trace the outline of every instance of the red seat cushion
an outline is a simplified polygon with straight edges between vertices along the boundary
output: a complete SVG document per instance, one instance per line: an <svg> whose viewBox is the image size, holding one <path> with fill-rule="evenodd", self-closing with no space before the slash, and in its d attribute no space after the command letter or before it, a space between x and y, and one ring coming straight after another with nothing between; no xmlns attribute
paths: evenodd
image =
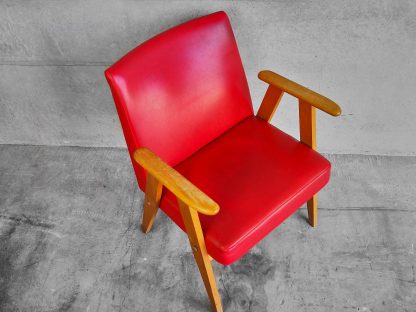
<svg viewBox="0 0 416 312"><path fill-rule="evenodd" d="M208 252L214 259L223 264L230 264L238 259L322 188L329 180L331 164L325 158L302 143L259 118L251 116L242 121L175 167L180 173L186 177L220 205L220 212L214 216L200 215L201 223ZM167 215L184 230L184 225L178 207L176 197L164 188L160 207Z"/></svg>

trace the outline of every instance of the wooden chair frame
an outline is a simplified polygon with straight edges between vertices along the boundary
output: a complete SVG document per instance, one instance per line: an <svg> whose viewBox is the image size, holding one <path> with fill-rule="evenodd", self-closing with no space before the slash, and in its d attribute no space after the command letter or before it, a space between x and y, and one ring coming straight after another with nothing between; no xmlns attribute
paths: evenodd
<svg viewBox="0 0 416 312"><path fill-rule="evenodd" d="M160 158L147 148L139 148L134 153L134 158L147 172L146 192L145 196L142 227L143 232L147 233L151 230L159 205L163 186L170 190L177 198L180 210L192 250L214 311L219 312L223 310L211 263L212 259L207 252L198 213L206 215L214 215L219 212L220 206L174 169L165 163ZM271 71L261 71L257 77L269 84L268 88L257 114L258 117L270 122L278 106L282 96L285 92L299 98L300 141L315 150L316 146L316 115L315 107L333 116L340 116L341 108L334 102L323 96ZM313 227L317 225L317 198L315 194L307 203L309 223Z"/></svg>

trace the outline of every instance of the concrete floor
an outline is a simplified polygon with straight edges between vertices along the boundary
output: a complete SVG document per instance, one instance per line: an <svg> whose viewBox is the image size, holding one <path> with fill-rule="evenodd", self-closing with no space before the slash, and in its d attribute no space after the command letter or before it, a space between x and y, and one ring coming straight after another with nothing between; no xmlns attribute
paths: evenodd
<svg viewBox="0 0 416 312"><path fill-rule="evenodd" d="M145 237L138 229L144 194L138 189L126 150L120 149L0 145L0 311L209 311L209 303L185 236L162 212L158 214L153 231ZM333 164L332 182L320 193L319 227L313 229L305 222L306 210L302 208L239 261L228 267L214 265L225 311L416 311L416 157L391 157L344 155L328 155Z"/></svg>

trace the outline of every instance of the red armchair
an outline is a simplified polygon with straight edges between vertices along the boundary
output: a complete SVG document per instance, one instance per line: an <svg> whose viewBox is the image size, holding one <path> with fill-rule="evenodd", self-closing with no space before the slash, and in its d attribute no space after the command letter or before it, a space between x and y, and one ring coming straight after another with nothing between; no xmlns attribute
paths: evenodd
<svg viewBox="0 0 416 312"><path fill-rule="evenodd" d="M224 11L192 20L166 31L143 43L106 70L105 75L109 82L140 188L145 192L142 230L146 233L150 230L159 207L187 234L211 302L215 311L223 311L211 264L212 258L223 265L232 264L307 201L309 223L315 227L317 220L317 193L329 181L331 164L315 150L315 107L333 116L339 116L342 110L336 103L271 71L261 71L258 78L270 84L258 112L254 115L246 78L230 23ZM269 124L284 92L299 98L300 142Z"/></svg>

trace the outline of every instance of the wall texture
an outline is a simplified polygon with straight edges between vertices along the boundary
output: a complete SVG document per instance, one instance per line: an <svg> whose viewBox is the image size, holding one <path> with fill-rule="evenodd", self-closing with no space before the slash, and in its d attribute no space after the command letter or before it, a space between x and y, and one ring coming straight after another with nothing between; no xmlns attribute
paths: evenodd
<svg viewBox="0 0 416 312"><path fill-rule="evenodd" d="M230 16L251 87L254 105L256 110L266 87L256 76L260 69L272 69L331 98L342 105L344 112L340 118L333 118L322 113L318 114L318 147L322 152L397 155L416 155L416 109L414 91L416 84L416 2L403 0L347 1L336 0L316 1L145 1L115 0L111 1L2 1L0 6L0 143L124 147L125 143L109 90L103 76L103 71L125 53L148 38L174 25L197 16L224 9ZM295 100L287 96L273 120L274 124L297 136L297 113Z"/></svg>

